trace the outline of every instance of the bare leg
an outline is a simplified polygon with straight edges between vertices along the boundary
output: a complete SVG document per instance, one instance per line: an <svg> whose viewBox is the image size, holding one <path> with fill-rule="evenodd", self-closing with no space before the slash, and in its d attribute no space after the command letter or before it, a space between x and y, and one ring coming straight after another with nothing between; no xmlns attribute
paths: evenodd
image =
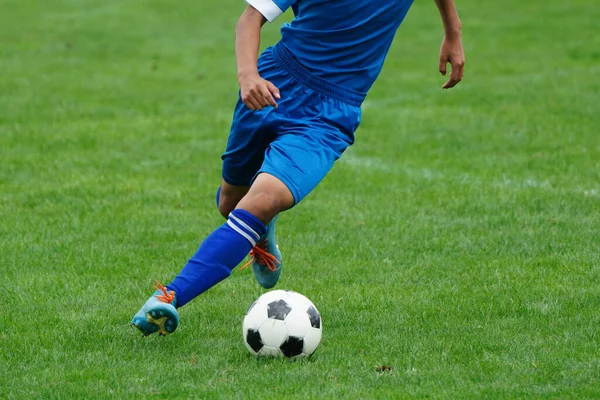
<svg viewBox="0 0 600 400"><path fill-rule="evenodd" d="M265 173L261 173L257 177L250 188L248 192L239 202L236 207L248 211L266 225L277 215L281 212L291 208L294 204L294 197L286 185L280 180L272 175Z"/></svg>
<svg viewBox="0 0 600 400"><path fill-rule="evenodd" d="M224 218L228 218L228 215L235 209L237 205L240 201L248 192L250 188L249 186L235 186L228 183L222 179L218 207L221 214Z"/></svg>

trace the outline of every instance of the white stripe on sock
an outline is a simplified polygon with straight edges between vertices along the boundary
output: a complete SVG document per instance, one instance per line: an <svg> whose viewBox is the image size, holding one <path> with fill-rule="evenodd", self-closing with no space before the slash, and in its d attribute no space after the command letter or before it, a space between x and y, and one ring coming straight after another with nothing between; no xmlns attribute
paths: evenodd
<svg viewBox="0 0 600 400"><path fill-rule="evenodd" d="M252 245L254 247L256 244L256 240L253 240L252 237L245 232L240 228L233 223L232 221L228 220L227 219L227 224L238 233L248 240Z"/></svg>
<svg viewBox="0 0 600 400"><path fill-rule="evenodd" d="M228 217L244 228L256 238L256 240L260 239L260 235L257 233L250 227L244 222L231 213Z"/></svg>

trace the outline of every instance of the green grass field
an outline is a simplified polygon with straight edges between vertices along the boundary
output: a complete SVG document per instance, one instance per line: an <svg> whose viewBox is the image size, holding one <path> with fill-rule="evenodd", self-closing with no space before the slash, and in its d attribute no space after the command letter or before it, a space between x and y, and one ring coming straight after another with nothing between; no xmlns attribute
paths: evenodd
<svg viewBox="0 0 600 400"><path fill-rule="evenodd" d="M241 271L181 310L181 327L172 336L143 338L127 324L151 292L154 279L169 283L206 234L222 223L213 201L220 176L220 155L224 148L237 91L232 29L245 4L239 0L195 1L4 0L0 2L0 273L0 398L226 398L347 399L600 398L600 40L597 23L600 13L596 0L487 2L459 0L467 59L465 79L454 91L441 91L444 80L437 72L437 55L442 33L434 1L417 1L400 30L382 74L367 99L357 141L313 194L279 220L279 238L286 265L279 287L303 292L320 308L324 323L324 339L314 356L305 362L257 359L247 355L240 331L246 308L262 293L249 270ZM279 22L265 28L264 45L277 41Z"/></svg>

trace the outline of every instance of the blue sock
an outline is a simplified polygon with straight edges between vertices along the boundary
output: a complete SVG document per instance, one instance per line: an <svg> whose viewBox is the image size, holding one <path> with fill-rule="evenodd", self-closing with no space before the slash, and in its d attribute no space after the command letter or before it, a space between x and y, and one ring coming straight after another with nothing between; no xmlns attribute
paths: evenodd
<svg viewBox="0 0 600 400"><path fill-rule="evenodd" d="M228 221L221 226L208 236L200 246L196 253L188 262L179 274L167 287L175 292L177 296L177 306L181 307L202 293L214 286L221 281L230 276L231 272L247 255L266 230L265 225L246 210L236 209L229 216Z"/></svg>

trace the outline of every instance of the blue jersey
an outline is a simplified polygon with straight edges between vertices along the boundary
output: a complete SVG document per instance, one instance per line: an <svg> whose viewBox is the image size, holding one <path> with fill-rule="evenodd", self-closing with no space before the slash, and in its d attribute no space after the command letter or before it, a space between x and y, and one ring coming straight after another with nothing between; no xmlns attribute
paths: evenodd
<svg viewBox="0 0 600 400"><path fill-rule="evenodd" d="M358 92L367 92L373 84L380 72L396 32L412 4L413 0L245 0L271 22L291 7L296 15L291 24L286 24L281 28L282 37L281 42L290 52L299 64L318 77Z"/></svg>

